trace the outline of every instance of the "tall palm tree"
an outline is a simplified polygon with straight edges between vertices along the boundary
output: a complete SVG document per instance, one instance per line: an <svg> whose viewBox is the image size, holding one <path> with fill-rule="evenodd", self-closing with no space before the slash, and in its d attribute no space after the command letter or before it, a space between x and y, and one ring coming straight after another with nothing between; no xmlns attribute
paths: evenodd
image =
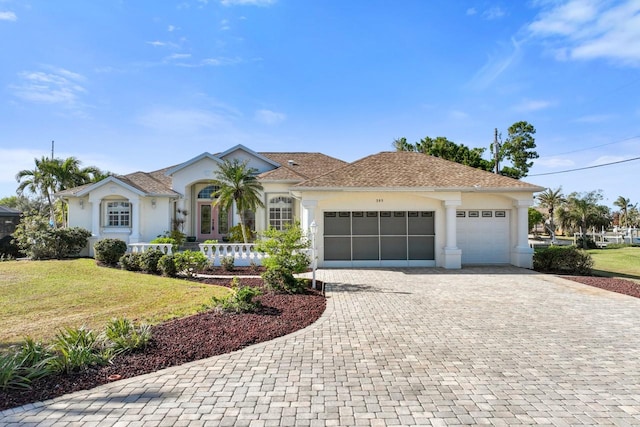
<svg viewBox="0 0 640 427"><path fill-rule="evenodd" d="M36 157L34 170L21 170L16 175L16 179L19 183L17 190L18 195L23 195L26 189L33 194L46 198L49 209L50 220L53 221L55 217L52 195L56 190L56 179L53 172L55 168L51 160L43 156L39 161Z"/></svg>
<svg viewBox="0 0 640 427"><path fill-rule="evenodd" d="M539 202L540 206L546 208L548 212L549 220L548 230L549 230L552 239L552 243L556 241L555 230L555 225L554 221L555 215L555 209L560 206L565 202L561 186L555 190L548 188L543 192L536 196Z"/></svg>
<svg viewBox="0 0 640 427"><path fill-rule="evenodd" d="M590 227L604 227L610 225L609 209L605 206L597 204L602 199L602 195L598 192L593 191L584 194L573 193L568 196L564 207L559 210L558 215L563 227L571 228L577 231L578 227L583 234L582 245L586 249L588 245L587 237L586 233Z"/></svg>
<svg viewBox="0 0 640 427"><path fill-rule="evenodd" d="M247 162L240 162L237 158L232 161L226 160L219 167L214 176L214 182L219 188L212 196L217 198L214 202L214 206L217 205L225 210L229 210L235 203L238 214L243 237L244 243L248 243L248 237L246 233L244 222L244 212L248 210L254 211L259 207L265 207L260 197L260 192L263 191L263 187L256 177L257 170L247 166Z"/></svg>
<svg viewBox="0 0 640 427"><path fill-rule="evenodd" d="M630 199L626 198L622 196L619 196L613 203L615 206L620 208L621 212L621 220L624 219L624 226L627 227L629 223L628 218L628 209L632 206L631 203Z"/></svg>

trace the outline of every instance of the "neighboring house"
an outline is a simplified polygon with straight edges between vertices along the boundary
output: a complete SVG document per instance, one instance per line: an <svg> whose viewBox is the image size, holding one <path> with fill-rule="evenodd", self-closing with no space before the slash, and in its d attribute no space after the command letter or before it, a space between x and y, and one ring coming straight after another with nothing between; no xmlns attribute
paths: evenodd
<svg viewBox="0 0 640 427"><path fill-rule="evenodd" d="M20 221L21 213L19 210L3 206L0 206L0 239L1 239L12 234L15 230Z"/></svg>
<svg viewBox="0 0 640 427"><path fill-rule="evenodd" d="M263 200L265 207L250 215L247 223L258 232L270 227L280 228L298 219L305 230L315 221L317 228L318 265L322 267L373 266L436 266L455 269L464 264L508 264L531 268L532 252L528 244L528 207L533 204L533 194L545 188L419 153L407 152L383 152L349 163L318 153L258 153L240 144L228 150L217 154L204 153L179 165L149 173L137 172L123 176L111 176L101 181L57 193L69 203L69 226L83 227L93 232L91 243L106 237L120 238L130 243L147 242L183 221L184 232L200 241L223 238L231 226L238 223L236 212L223 212L211 203L213 173L224 159L239 159L257 170L264 189Z"/></svg>

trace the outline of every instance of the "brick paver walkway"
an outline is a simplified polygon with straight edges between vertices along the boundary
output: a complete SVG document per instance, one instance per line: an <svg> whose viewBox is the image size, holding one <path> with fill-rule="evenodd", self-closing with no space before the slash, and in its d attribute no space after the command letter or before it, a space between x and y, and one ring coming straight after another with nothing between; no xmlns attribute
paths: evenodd
<svg viewBox="0 0 640 427"><path fill-rule="evenodd" d="M192 425L250 426L455 425L503 425L536 424L561 426L578 425L640 425L640 300L552 277L513 268L469 268L457 272L438 269L374 270L322 270L319 277L333 284L328 294L328 309L319 322L295 334L229 354L114 383L96 389L0 413L0 425Z"/></svg>

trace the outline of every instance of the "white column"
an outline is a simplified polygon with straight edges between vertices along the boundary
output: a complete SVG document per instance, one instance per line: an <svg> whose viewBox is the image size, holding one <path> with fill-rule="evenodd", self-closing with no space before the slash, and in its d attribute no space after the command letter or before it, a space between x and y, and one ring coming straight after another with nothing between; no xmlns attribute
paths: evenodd
<svg viewBox="0 0 640 427"><path fill-rule="evenodd" d="M310 225L315 219L315 213L318 202L317 200L302 200L301 204L303 209L301 221L301 226L303 230L309 230ZM319 224L319 221L316 220L316 223Z"/></svg>
<svg viewBox="0 0 640 427"><path fill-rule="evenodd" d="M91 205L92 213L91 211L92 235L94 237L100 237L100 206L101 200L90 197L89 202Z"/></svg>
<svg viewBox="0 0 640 427"><path fill-rule="evenodd" d="M129 239L129 243L136 243L140 242L141 237L140 232L140 221L142 217L141 212L142 204L139 198L130 199L131 209L131 217L132 225L131 234Z"/></svg>
<svg viewBox="0 0 640 427"><path fill-rule="evenodd" d="M516 245L513 249L511 255L511 263L516 266L526 268L532 268L533 249L528 245L528 209L533 203L533 199L528 200L517 200L513 203L515 208L516 218Z"/></svg>
<svg viewBox="0 0 640 427"><path fill-rule="evenodd" d="M443 202L445 209L445 231L446 235L444 253L444 261L443 266L447 269L461 269L461 257L462 251L457 246L457 226L456 213L457 207L461 205L461 200L448 200Z"/></svg>

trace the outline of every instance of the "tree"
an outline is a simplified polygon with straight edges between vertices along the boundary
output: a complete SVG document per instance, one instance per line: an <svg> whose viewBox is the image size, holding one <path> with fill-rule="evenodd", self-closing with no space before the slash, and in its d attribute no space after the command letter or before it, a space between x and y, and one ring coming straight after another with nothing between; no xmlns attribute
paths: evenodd
<svg viewBox="0 0 640 427"><path fill-rule="evenodd" d="M533 160L539 157L538 153L534 150L536 147L535 140L533 136L536 132L534 126L525 121L520 121L515 123L508 128L508 138L499 147L497 159L499 163L506 159L511 162L511 166L505 166L500 170L500 174L517 179L521 179L527 175L529 170L533 165ZM491 150L495 149L492 143Z"/></svg>
<svg viewBox="0 0 640 427"><path fill-rule="evenodd" d="M509 160L511 164L500 169L499 174L518 179L525 177L533 164L531 160L540 157L535 150L536 144L533 136L536 132L534 126L525 121L515 123L508 128L508 136L505 142L499 145L497 160L499 163L505 160ZM494 171L494 162L487 160L482 157L486 150L485 148L472 148L451 141L444 137L431 138L427 137L413 144L407 142L405 137L394 139L392 145L396 151L406 151L419 152L452 161L472 167L488 171ZM489 147L493 153L495 147L492 143Z"/></svg>
<svg viewBox="0 0 640 427"><path fill-rule="evenodd" d="M215 174L214 184L220 188L212 195L217 198L214 202L214 206L217 205L228 211L235 203L239 217L244 243L248 243L248 240L244 224L244 212L250 210L254 211L259 207L265 207L260 198L260 192L264 189L256 176L257 170L248 167L246 161L244 162L234 159L233 161L225 160L219 167Z"/></svg>
<svg viewBox="0 0 640 427"><path fill-rule="evenodd" d="M537 231L535 231L535 229L538 224L542 223L544 219L543 214L536 209L531 207L529 207L528 212L528 226L530 231L534 230L537 237Z"/></svg>
<svg viewBox="0 0 640 427"><path fill-rule="evenodd" d="M31 193L46 200L48 206L50 223L55 223L55 211L53 195L57 192L70 188L101 180L108 174L93 166L82 168L79 160L74 157L70 157L66 159L54 158L50 159L44 156L40 159L34 159L35 163L35 167L31 170L23 170L18 172L15 179L20 183L17 190L18 196L23 196L26 190Z"/></svg>
<svg viewBox="0 0 640 427"><path fill-rule="evenodd" d="M580 229L583 236L582 241L583 248L587 248L588 243L586 235L589 228L598 228L607 227L611 221L610 215L608 207L599 204L603 197L600 191L593 191L586 193L572 193L567 197L565 205L558 210L558 216L563 228L575 230Z"/></svg>
<svg viewBox="0 0 640 427"><path fill-rule="evenodd" d="M620 195L613 203L615 206L620 208L621 214L620 221L620 225L624 225L625 227L629 227L629 216L628 214L629 208L633 207L630 200Z"/></svg>
<svg viewBox="0 0 640 427"><path fill-rule="evenodd" d="M440 137L432 138L427 136L414 144L408 143L405 138L399 138L393 141L393 145L396 151L407 151L418 152L452 161L472 167L487 170L491 170L491 163L482 158L485 148L472 148L468 147L463 144L457 144L449 140L445 137Z"/></svg>
<svg viewBox="0 0 640 427"><path fill-rule="evenodd" d="M543 192L536 196L541 207L546 208L548 213L548 219L549 223L547 227L553 243L556 241L555 229L556 230L554 221L555 209L560 206L565 202L564 196L562 194L562 188L560 187L555 190L548 188Z"/></svg>

